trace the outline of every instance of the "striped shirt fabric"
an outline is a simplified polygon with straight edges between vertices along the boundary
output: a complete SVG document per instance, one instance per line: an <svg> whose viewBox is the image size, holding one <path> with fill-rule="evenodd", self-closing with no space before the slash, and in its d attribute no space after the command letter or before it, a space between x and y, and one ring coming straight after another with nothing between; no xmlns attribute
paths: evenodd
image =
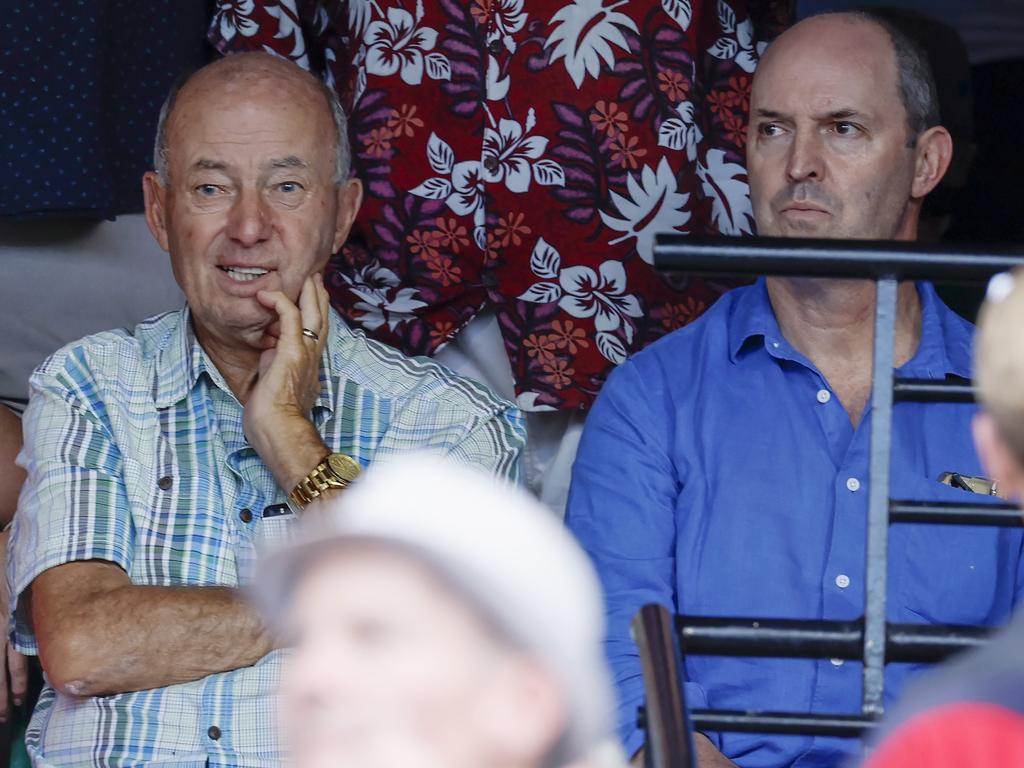
<svg viewBox="0 0 1024 768"><path fill-rule="evenodd" d="M12 629L18 650L31 654L39 651L20 597L42 571L71 561L100 560L117 564L139 585L240 587L251 582L257 551L287 541L297 523L285 496L242 432L242 408L193 334L188 309L153 317L133 329L100 333L66 347L49 358L33 375L21 462L29 471L12 534L7 576L12 596ZM267 766L281 765L284 755L276 734L275 694L284 653L277 650L256 665L165 688L98 698L74 698L46 686L25 736L35 766ZM412 359L351 329L332 311L328 342L321 365L321 388L311 419L330 449L351 455L363 466L404 452L427 449L517 482L525 431L521 413L478 383L457 376L427 359Z"/></svg>

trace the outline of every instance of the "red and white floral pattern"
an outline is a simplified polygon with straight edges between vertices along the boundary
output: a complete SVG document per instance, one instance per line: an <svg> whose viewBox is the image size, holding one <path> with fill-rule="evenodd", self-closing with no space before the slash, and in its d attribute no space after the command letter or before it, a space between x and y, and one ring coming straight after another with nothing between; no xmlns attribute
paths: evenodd
<svg viewBox="0 0 1024 768"><path fill-rule="evenodd" d="M699 315L719 294L723 286L659 274L652 267L653 236L658 232L746 234L753 226L743 161L750 77L766 38L782 29L784 1L767 0L219 0L210 35L220 50L271 50L318 70L338 90L350 113L354 171L364 183L365 200L352 237L329 267L328 284L335 305L349 321L410 354L432 354L489 302L495 306L517 383L520 404L527 409L580 408L589 405L610 369L632 352Z"/></svg>

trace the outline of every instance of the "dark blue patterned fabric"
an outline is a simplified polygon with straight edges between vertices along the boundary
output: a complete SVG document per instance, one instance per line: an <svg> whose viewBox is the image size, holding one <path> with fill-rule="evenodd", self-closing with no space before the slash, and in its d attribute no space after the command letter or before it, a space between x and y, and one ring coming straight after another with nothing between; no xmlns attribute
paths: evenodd
<svg viewBox="0 0 1024 768"><path fill-rule="evenodd" d="M142 210L140 175L152 165L152 145L159 109L172 83L182 73L206 61L205 28L211 12L207 0L0 0L0 216L25 217L51 214L101 218Z"/></svg>

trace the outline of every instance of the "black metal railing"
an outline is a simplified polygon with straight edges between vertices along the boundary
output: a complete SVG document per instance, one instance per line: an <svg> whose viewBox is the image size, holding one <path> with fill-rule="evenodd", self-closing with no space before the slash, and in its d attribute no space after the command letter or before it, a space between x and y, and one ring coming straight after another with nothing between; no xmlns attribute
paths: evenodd
<svg viewBox="0 0 1024 768"><path fill-rule="evenodd" d="M900 379L893 377L893 352L898 282L921 279L943 282L982 283L994 274L1024 264L1024 257L888 242L787 239L701 239L675 235L659 235L654 248L656 266L661 270L728 275L802 276L871 279L877 283L872 382L872 402L864 617L858 621L799 621L757 618L676 617L675 624L662 606L644 606L631 625L643 657L647 705L640 718L648 735L648 764L657 768L690 768L693 753L667 747L672 741L669 731L699 730L858 736L872 727L883 712L884 666L893 661L934 662L983 642L986 630L978 627L890 624L886 620L886 592L888 529L891 523L915 523L992 526L1021 526L1020 511L1008 504L929 502L889 498L893 401L940 402L974 402L973 386L960 378L943 381ZM682 684L681 654L764 656L849 659L863 662L862 702L860 714L737 711L698 709L687 715ZM678 691L673 695L664 689L668 684Z"/></svg>

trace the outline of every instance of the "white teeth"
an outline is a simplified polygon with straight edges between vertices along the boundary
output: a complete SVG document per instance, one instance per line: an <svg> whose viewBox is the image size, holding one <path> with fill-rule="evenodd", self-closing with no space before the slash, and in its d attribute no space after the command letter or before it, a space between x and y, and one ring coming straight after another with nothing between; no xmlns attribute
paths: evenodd
<svg viewBox="0 0 1024 768"><path fill-rule="evenodd" d="M254 280L263 275L268 273L269 270L258 268L232 267L221 267L221 269L231 276L235 281L245 282Z"/></svg>

